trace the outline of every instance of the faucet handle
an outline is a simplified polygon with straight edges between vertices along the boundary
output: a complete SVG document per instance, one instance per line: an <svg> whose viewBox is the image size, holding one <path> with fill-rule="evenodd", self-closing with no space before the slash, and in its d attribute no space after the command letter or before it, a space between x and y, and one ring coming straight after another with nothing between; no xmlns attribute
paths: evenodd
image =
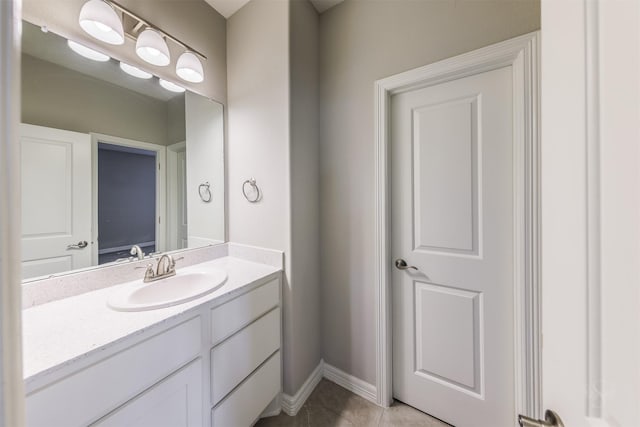
<svg viewBox="0 0 640 427"><path fill-rule="evenodd" d="M138 266L134 268L137 269L145 269L145 273L144 280L142 281L146 282L154 278L155 277L155 273L152 264L148 264L145 266Z"/></svg>

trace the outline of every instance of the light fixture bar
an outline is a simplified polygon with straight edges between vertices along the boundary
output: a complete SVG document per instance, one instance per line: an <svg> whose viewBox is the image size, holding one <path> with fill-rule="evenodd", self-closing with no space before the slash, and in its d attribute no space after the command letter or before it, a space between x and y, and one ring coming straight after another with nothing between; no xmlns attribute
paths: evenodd
<svg viewBox="0 0 640 427"><path fill-rule="evenodd" d="M120 11L138 21L136 28L138 28L142 22L142 24L153 29L172 41L177 44L181 46L188 51L192 52L196 54L202 58L206 60L208 58L198 51L194 49L185 43L174 37L148 21L142 18L133 12L123 6L112 0L104 0Z"/></svg>

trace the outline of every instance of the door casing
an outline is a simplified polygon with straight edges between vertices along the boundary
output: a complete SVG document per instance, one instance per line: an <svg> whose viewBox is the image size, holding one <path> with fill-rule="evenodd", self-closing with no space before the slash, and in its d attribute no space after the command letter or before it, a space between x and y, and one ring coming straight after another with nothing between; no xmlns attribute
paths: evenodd
<svg viewBox="0 0 640 427"><path fill-rule="evenodd" d="M386 407L392 403L392 355L391 270L390 177L389 157L390 149L390 100L393 95L504 67L511 67L513 80L514 200L514 306L515 405L514 426L519 414L541 417L540 311L539 210L539 57L540 31L518 37L380 80L375 82L376 200L376 256L375 283L376 289L376 399L378 404Z"/></svg>

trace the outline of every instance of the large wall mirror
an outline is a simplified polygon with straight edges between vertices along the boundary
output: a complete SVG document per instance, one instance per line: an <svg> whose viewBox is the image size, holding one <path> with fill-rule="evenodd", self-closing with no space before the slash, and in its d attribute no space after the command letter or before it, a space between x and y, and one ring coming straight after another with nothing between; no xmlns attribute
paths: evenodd
<svg viewBox="0 0 640 427"><path fill-rule="evenodd" d="M22 179L22 279L32 279L89 267L132 260L131 249L135 244L148 254L221 243L225 241L223 108L221 104L191 92L175 92L160 86L157 77L137 78L124 72L118 61L111 59L101 62L88 59L71 50L66 39L27 22L23 22L22 47L22 122L20 135Z"/></svg>

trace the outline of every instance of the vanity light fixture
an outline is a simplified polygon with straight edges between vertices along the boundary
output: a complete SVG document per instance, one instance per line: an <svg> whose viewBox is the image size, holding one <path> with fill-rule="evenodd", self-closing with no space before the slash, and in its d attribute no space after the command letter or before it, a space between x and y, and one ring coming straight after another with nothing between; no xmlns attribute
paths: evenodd
<svg viewBox="0 0 640 427"><path fill-rule="evenodd" d="M140 78L143 79L150 79L153 75L136 67L123 62L120 62L120 68L126 73L134 77Z"/></svg>
<svg viewBox="0 0 640 427"><path fill-rule="evenodd" d="M84 57L95 61L104 62L109 61L110 57L107 55L87 47L71 40L67 41L69 47L76 53Z"/></svg>
<svg viewBox="0 0 640 427"><path fill-rule="evenodd" d="M171 62L168 40L177 45L183 50L176 63L176 74L183 80L193 83L199 83L204 81L204 70L201 60L207 60L206 56L113 0L86 0L80 11L79 22L84 31L96 38L107 43L118 45L124 44L125 36L135 41L136 45L135 49L138 56L148 63L158 66L168 66ZM133 67L141 73L134 71L136 77L147 78L146 72ZM126 72L127 63L120 66ZM145 73L145 77L138 74ZM184 91L180 86L174 85Z"/></svg>
<svg viewBox="0 0 640 427"><path fill-rule="evenodd" d="M114 8L108 2L101 0L89 0L82 6L79 17L79 23L82 29L93 37L110 44L115 45L120 45L124 44L124 30L122 20Z"/></svg>
<svg viewBox="0 0 640 427"><path fill-rule="evenodd" d="M202 64L196 55L191 52L187 51L179 56L176 66L176 74L183 80L194 83L201 83L204 79L204 73Z"/></svg>
<svg viewBox="0 0 640 427"><path fill-rule="evenodd" d="M170 62L170 53L166 42L162 35L156 30L151 28L147 28L139 35L136 44L136 52L138 56L150 64L158 66L167 66Z"/></svg>
<svg viewBox="0 0 640 427"><path fill-rule="evenodd" d="M163 79L159 79L159 84L164 88L172 92L180 93L185 92L185 89L180 86L169 81Z"/></svg>

